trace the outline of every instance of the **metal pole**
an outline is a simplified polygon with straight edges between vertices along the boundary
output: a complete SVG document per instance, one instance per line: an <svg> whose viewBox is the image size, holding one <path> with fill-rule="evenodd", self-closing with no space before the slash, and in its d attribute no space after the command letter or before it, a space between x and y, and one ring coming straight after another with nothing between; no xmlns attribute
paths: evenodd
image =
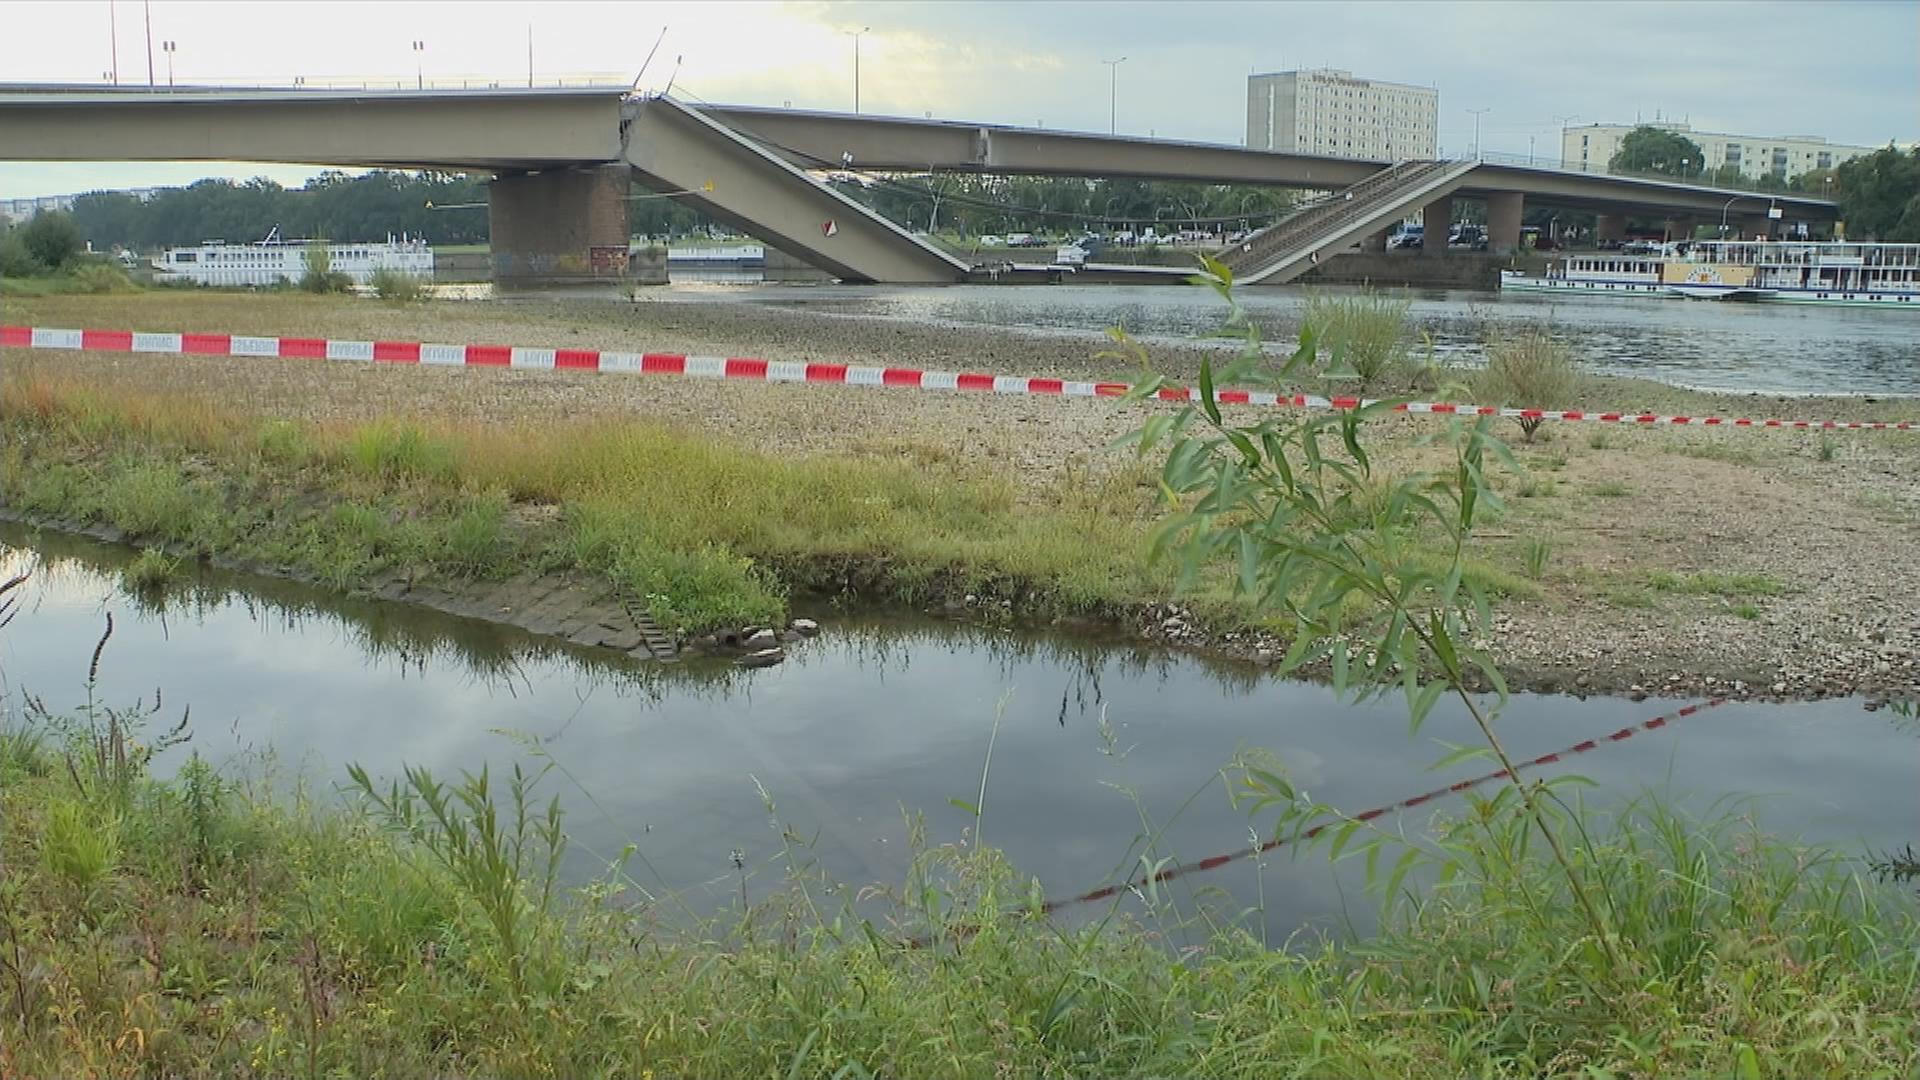
<svg viewBox="0 0 1920 1080"><path fill-rule="evenodd" d="M1117 134L1117 69L1120 64L1125 62L1128 57L1124 56L1113 60L1100 61L1110 67L1110 134Z"/></svg>
<svg viewBox="0 0 1920 1080"><path fill-rule="evenodd" d="M155 72L152 51L151 18L151 7L150 0L143 0L143 5L145 12L145 28L147 63L148 69L150 90L155 88Z"/></svg>
<svg viewBox="0 0 1920 1080"><path fill-rule="evenodd" d="M1476 161L1480 159L1481 153L1479 138L1480 134L1480 116L1492 110L1489 108L1471 109L1465 110L1474 115L1474 123L1473 156Z"/></svg>
<svg viewBox="0 0 1920 1080"><path fill-rule="evenodd" d="M416 40L411 43L416 56L416 75L417 89L424 89L423 61L424 41Z"/></svg>
<svg viewBox="0 0 1920 1080"><path fill-rule="evenodd" d="M533 28L530 22L527 29L528 84L529 89L534 86L534 57Z"/></svg>
<svg viewBox="0 0 1920 1080"><path fill-rule="evenodd" d="M845 31L853 40L854 52L853 83L853 111L857 116L860 112L860 41L862 36L870 31L870 27L864 26L856 31Z"/></svg>
<svg viewBox="0 0 1920 1080"><path fill-rule="evenodd" d="M110 23L110 56L111 80L114 85L118 85L117 50L117 17L114 0L108 0Z"/></svg>

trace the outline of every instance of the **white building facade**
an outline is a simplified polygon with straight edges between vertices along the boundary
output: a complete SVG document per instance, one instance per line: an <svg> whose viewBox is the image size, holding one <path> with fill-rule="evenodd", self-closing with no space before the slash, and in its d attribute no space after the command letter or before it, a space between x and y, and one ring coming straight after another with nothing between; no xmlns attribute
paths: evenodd
<svg viewBox="0 0 1920 1080"><path fill-rule="evenodd" d="M1348 71L1317 69L1251 75L1248 80L1247 144L1248 148L1384 161L1427 160L1437 158L1438 91L1433 88L1356 78Z"/></svg>
<svg viewBox="0 0 1920 1080"><path fill-rule="evenodd" d="M1563 128L1562 162L1565 166L1604 173L1626 136L1642 125L1680 135L1701 146L1707 175L1729 165L1737 167L1743 176L1753 179L1769 174L1784 181L1813 170L1834 168L1849 159L1873 153L1877 148L1831 143L1819 136L1752 136L1696 131L1683 123L1662 121L1643 124L1598 124Z"/></svg>

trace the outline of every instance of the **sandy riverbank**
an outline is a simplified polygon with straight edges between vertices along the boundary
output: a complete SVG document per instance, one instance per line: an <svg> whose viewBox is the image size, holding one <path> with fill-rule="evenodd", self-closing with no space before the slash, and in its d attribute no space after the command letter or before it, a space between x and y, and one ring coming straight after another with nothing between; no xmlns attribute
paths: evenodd
<svg viewBox="0 0 1920 1080"><path fill-rule="evenodd" d="M1649 693L1712 691L1797 696L1855 693L1898 696L1920 693L1920 611L1909 598L1920 541L1920 433L1588 428L1553 429L1547 442L1515 448L1525 473L1500 480L1508 509L1477 543L1481 555L1521 576L1525 543L1542 538L1550 551L1527 593L1502 600L1493 634L1495 653L1529 685ZM206 398L249 414L335 422L398 414L460 422L535 424L602 418L642 418L780 456L868 458L910 462L932 473L1005 476L1039 505L1082 477L1145 475L1127 454L1107 449L1136 419L1114 402L710 382L684 379L350 365L271 360L9 352L9 370L44 365L100 385ZM5 322L677 351L1085 378L1127 377L1124 362L1098 358L1099 336L1031 335L1008 329L966 330L709 301L624 304L542 301L404 307L308 297L150 294L121 297L60 297L8 304ZM1636 380L1596 380L1578 406L1671 412L1885 419L1920 416L1920 403L1699 394ZM1255 654L1272 643L1222 637L1164 611L1139 612L1140 630L1197 647ZM1403 418L1379 424L1375 439L1410 461L1429 420ZM1155 361L1174 373L1193 369L1198 349L1155 349Z"/></svg>

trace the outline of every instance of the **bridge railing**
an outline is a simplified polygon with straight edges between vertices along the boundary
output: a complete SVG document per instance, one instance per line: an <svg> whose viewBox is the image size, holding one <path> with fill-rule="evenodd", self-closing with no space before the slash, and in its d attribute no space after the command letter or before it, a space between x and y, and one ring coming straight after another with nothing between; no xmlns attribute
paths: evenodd
<svg viewBox="0 0 1920 1080"><path fill-rule="evenodd" d="M95 83L55 84L76 92L180 94L258 90L344 90L375 92L541 89L591 89L626 90L631 84L631 76L613 72L569 72L561 73L541 73L533 77L493 74L382 77L290 75L228 78L213 82L137 83L124 80L118 84Z"/></svg>
<svg viewBox="0 0 1920 1080"><path fill-rule="evenodd" d="M1358 218L1371 214L1378 199L1409 186L1419 184L1460 164L1454 161L1409 161L1393 166L1316 204L1308 212L1292 216L1226 252L1223 262L1238 271L1261 265L1275 255L1339 231Z"/></svg>
<svg viewBox="0 0 1920 1080"><path fill-rule="evenodd" d="M1767 188L1757 179L1743 176L1735 181L1723 183L1710 172L1688 176L1679 176L1654 170L1616 169L1600 164L1580 162L1548 157L1497 153L1483 153L1475 157L1471 155L1461 160L1475 160L1488 164L1509 165L1594 176L1608 176L1659 181L1749 194L1815 198L1824 198L1823 193L1787 190L1784 186Z"/></svg>

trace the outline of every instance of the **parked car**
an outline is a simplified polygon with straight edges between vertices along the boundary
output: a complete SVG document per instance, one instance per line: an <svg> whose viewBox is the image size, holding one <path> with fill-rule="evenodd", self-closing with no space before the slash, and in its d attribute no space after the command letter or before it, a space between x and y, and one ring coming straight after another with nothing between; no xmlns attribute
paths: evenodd
<svg viewBox="0 0 1920 1080"><path fill-rule="evenodd" d="M990 234L978 236L977 241L978 246L985 247L992 247L1003 246L1003 239L997 235Z"/></svg>
<svg viewBox="0 0 1920 1080"><path fill-rule="evenodd" d="M1023 232L1009 234L1005 241L1007 247L1022 247L1033 246L1036 241L1032 234Z"/></svg>
<svg viewBox="0 0 1920 1080"><path fill-rule="evenodd" d="M1408 227L1389 237L1389 249L1417 248L1423 245L1424 239L1424 227Z"/></svg>

